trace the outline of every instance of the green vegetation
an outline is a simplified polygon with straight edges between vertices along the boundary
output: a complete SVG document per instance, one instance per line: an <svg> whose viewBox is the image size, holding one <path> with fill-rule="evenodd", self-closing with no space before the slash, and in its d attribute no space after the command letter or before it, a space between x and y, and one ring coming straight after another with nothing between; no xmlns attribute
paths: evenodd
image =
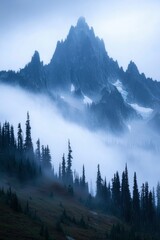
<svg viewBox="0 0 160 240"><path fill-rule="evenodd" d="M37 146L35 152L32 141L29 114L27 114L26 129L26 135L24 140L20 123L18 127L17 139L15 138L13 126L6 122L0 128L0 171L1 175L0 180L0 233L1 239L46 239L71 239L69 238L84 240L82 239L135 240L159 240L160 236L160 184L157 185L156 196L154 191L149 190L148 182L143 184L140 192L138 188L136 172L134 175L133 184L133 191L131 195L129 184L127 164L120 180L118 171L115 173L111 182L107 184L106 179L102 179L99 165L98 165L96 185L96 195L93 196L89 193L85 175L85 166L82 167L82 175L80 178L77 173L73 177L72 164L73 159L70 141L68 141L68 151L67 162L63 153L62 161L59 166L59 171L58 176L53 170L51 163L51 154L48 146L40 146L40 140L37 141Z"/></svg>

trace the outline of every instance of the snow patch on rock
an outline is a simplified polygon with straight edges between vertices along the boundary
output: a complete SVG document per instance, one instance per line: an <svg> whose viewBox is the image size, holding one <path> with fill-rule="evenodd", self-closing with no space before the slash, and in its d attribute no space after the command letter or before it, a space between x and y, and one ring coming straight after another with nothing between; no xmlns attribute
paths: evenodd
<svg viewBox="0 0 160 240"><path fill-rule="evenodd" d="M71 92L74 92L75 91L75 87L72 83L71 85Z"/></svg>
<svg viewBox="0 0 160 240"><path fill-rule="evenodd" d="M83 100L84 104L90 104L88 105L92 104L93 101L88 97L84 95L84 99Z"/></svg>
<svg viewBox="0 0 160 240"><path fill-rule="evenodd" d="M133 104L129 104L133 107L131 108L134 108L137 112L138 113L145 119L148 119L146 118L150 117L151 113L152 115L153 109L149 108L143 107L135 103Z"/></svg>
<svg viewBox="0 0 160 240"><path fill-rule="evenodd" d="M126 101L128 93L123 87L123 86L119 79L117 79L117 81L113 84L121 94L124 100Z"/></svg>

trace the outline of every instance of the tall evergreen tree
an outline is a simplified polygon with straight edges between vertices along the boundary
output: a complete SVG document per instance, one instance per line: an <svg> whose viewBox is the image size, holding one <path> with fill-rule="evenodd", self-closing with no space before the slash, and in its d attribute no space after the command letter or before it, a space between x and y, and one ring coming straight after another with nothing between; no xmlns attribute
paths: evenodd
<svg viewBox="0 0 160 240"><path fill-rule="evenodd" d="M144 217L146 221L148 218L148 212L149 198L149 187L148 182L145 182L144 189L144 208L145 214Z"/></svg>
<svg viewBox="0 0 160 240"><path fill-rule="evenodd" d="M65 156L63 153L62 162L62 180L65 184L66 176L66 165Z"/></svg>
<svg viewBox="0 0 160 240"><path fill-rule="evenodd" d="M114 213L119 215L120 214L121 198L120 182L119 174L117 171L116 174L115 174L113 179L112 180L112 195L113 209Z"/></svg>
<svg viewBox="0 0 160 240"><path fill-rule="evenodd" d="M41 158L40 144L40 140L38 139L36 143L37 147L35 153L37 162L40 164Z"/></svg>
<svg viewBox="0 0 160 240"><path fill-rule="evenodd" d="M47 166L48 170L51 170L52 168L51 160L52 160L49 147L48 144L45 151L46 156Z"/></svg>
<svg viewBox="0 0 160 240"><path fill-rule="evenodd" d="M25 150L28 156L29 157L33 157L33 147L31 135L31 131L30 120L29 113L27 113L26 127L26 131L25 146Z"/></svg>
<svg viewBox="0 0 160 240"><path fill-rule="evenodd" d="M88 183L86 182L85 169L84 165L83 164L82 171L82 177L80 179L80 186L81 190L84 195L88 195Z"/></svg>
<svg viewBox="0 0 160 240"><path fill-rule="evenodd" d="M7 122L5 122L4 127L4 147L7 148L10 146L10 124Z"/></svg>
<svg viewBox="0 0 160 240"><path fill-rule="evenodd" d="M156 199L154 186L152 190L153 204L154 209L156 212Z"/></svg>
<svg viewBox="0 0 160 240"><path fill-rule="evenodd" d="M17 136L18 134L17 138L18 144L18 149L21 154L23 150L23 137L22 132L21 125L19 122L18 127L18 132Z"/></svg>
<svg viewBox="0 0 160 240"><path fill-rule="evenodd" d="M7 147L6 138L5 123L2 128L2 148L3 150Z"/></svg>
<svg viewBox="0 0 160 240"><path fill-rule="evenodd" d="M16 142L14 134L14 129L12 125L11 124L10 133L10 146L13 152L13 150L14 150L16 146Z"/></svg>
<svg viewBox="0 0 160 240"><path fill-rule="evenodd" d="M62 180L62 171L61 162L59 165L59 172L58 176L60 181Z"/></svg>
<svg viewBox="0 0 160 240"><path fill-rule="evenodd" d="M145 186L143 182L141 189L140 205L141 209L141 216L142 222L144 220L145 216Z"/></svg>
<svg viewBox="0 0 160 240"><path fill-rule="evenodd" d="M81 179L80 179L78 174L75 170L74 173L74 187L75 191L79 191L81 190L80 186L81 188Z"/></svg>
<svg viewBox="0 0 160 240"><path fill-rule="evenodd" d="M51 157L50 150L47 144L47 147L42 146L42 151L41 158L43 169L49 171L47 170L51 170L52 166L51 161Z"/></svg>
<svg viewBox="0 0 160 240"><path fill-rule="evenodd" d="M155 214L154 209L153 200L153 196L151 191L149 191L148 200L148 208L147 213L148 211L148 215L147 218L148 216L148 220L151 224L153 222L154 218L154 212Z"/></svg>
<svg viewBox="0 0 160 240"><path fill-rule="evenodd" d="M101 191L101 205L104 207L100 207L106 212L107 210L107 212L111 212L111 198L110 187L110 182L107 187L107 185L106 176L104 182L102 182Z"/></svg>
<svg viewBox="0 0 160 240"><path fill-rule="evenodd" d="M67 162L66 175L66 179L68 184L71 185L73 184L73 180L72 165L72 159L73 159L72 155L72 151L69 139L68 141L68 153Z"/></svg>
<svg viewBox="0 0 160 240"><path fill-rule="evenodd" d="M130 222L131 218L131 197L129 188L128 173L127 165L126 164L125 170L122 174L122 180L121 191L122 207L122 215L126 222Z"/></svg>
<svg viewBox="0 0 160 240"><path fill-rule="evenodd" d="M101 199L102 195L102 180L100 170L100 166L98 163L97 169L97 173L96 188L96 197L99 199Z"/></svg>
<svg viewBox="0 0 160 240"><path fill-rule="evenodd" d="M85 168L83 164L82 173L81 184L82 188L85 188L86 183L85 176Z"/></svg>
<svg viewBox="0 0 160 240"><path fill-rule="evenodd" d="M140 215L140 198L138 188L137 181L136 172L134 173L134 177L133 192L133 198L132 205L133 221L137 223L138 219L139 221Z"/></svg>
<svg viewBox="0 0 160 240"><path fill-rule="evenodd" d="M157 203L157 212L159 218L160 216L160 182L158 182L156 191Z"/></svg>
<svg viewBox="0 0 160 240"><path fill-rule="evenodd" d="M43 165L43 160L45 156L45 149L43 144L41 147L41 162Z"/></svg>
<svg viewBox="0 0 160 240"><path fill-rule="evenodd" d="M106 178L105 176L104 184L102 186L102 197L105 203L108 204L108 191Z"/></svg>

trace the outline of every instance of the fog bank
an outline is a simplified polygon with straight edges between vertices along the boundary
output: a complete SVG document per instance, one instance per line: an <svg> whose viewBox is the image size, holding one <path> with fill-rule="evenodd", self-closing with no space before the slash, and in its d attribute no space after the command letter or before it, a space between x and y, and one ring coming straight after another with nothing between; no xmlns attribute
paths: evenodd
<svg viewBox="0 0 160 240"><path fill-rule="evenodd" d="M50 148L52 157L52 161L56 171L58 172L59 163L61 162L63 153L67 156L67 142L69 138L73 152L73 170L75 169L81 175L83 163L85 166L87 182L93 181L93 187L95 184L97 169L97 164L100 164L102 176L107 178L107 181L110 181L117 169L121 174L127 162L130 179L130 185L132 186L133 173L136 171L138 177L139 187L143 181L148 181L150 186L155 186L160 179L159 168L160 170L159 151L159 137L154 135L142 125L134 123L131 127L131 132L122 137L117 138L108 133L94 133L62 118L58 110L50 99L43 95L35 95L24 91L19 88L9 87L11 86L0 85L0 122L8 121L14 125L16 134L18 124L20 121L25 135L25 124L27 111L29 111L32 130L32 137L35 148L36 139L40 138L41 144L48 144Z"/></svg>

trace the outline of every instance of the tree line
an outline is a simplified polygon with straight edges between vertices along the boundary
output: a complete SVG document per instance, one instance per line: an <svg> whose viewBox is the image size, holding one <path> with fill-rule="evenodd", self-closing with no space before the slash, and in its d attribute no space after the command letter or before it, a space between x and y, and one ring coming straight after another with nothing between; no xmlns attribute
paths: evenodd
<svg viewBox="0 0 160 240"><path fill-rule="evenodd" d="M40 151L40 140L37 141L37 147L35 151L34 151L31 134L31 130L29 113L27 113L26 128L25 135L25 139L20 122L18 125L17 137L15 134L14 128L9 122L5 122L2 126L0 123L0 172L10 174L8 175L14 176L23 181L30 180L41 176L43 171L47 170L52 168L50 151L48 146L42 146Z"/></svg>
<svg viewBox="0 0 160 240"><path fill-rule="evenodd" d="M98 165L97 177L96 186L97 191L96 192L96 196L97 204L107 212L110 212L116 216L117 216L124 220L125 222L134 224L138 227L141 225L146 226L151 225L156 226L160 219L160 183L157 184L156 194L154 188L150 191L148 182L143 183L139 192L138 186L136 172L134 173L133 186L132 194L131 194L128 177L128 170L126 164L125 169L122 173L121 181L117 171L114 175L111 181L107 185L106 180L102 179L100 171L100 166Z"/></svg>
<svg viewBox="0 0 160 240"><path fill-rule="evenodd" d="M48 145L46 146L40 144L40 139L37 140L36 145L36 149L34 150L31 133L31 129L30 118L29 113L27 113L27 119L25 125L26 125L25 132L25 137L22 130L21 123L18 124L17 134L15 136L15 131L13 126L9 122L5 122L2 126L0 123L0 173L6 173L10 175L15 176L19 179L24 181L39 177L46 174L46 173L50 175L59 182L64 183L67 187L69 186L71 191L73 191L73 187L82 191L88 193L88 185L85 179L85 170L83 165L82 177L79 178L77 173L73 174L72 167L72 151L70 142L68 139L68 150L67 159L65 158L65 154L63 154L62 161L59 166L59 174L54 173L54 171L50 150Z"/></svg>
<svg viewBox="0 0 160 240"><path fill-rule="evenodd" d="M18 125L17 135L15 135L14 127L8 122L5 122L2 126L0 123L0 170L1 174L7 174L11 176L14 176L21 181L30 181L34 179L40 178L48 174L56 181L64 185L67 189L69 194L74 195L74 193L80 193L85 203L89 208L98 209L106 213L116 216L132 226L138 231L140 229L145 231L156 232L160 230L160 184L158 182L156 192L154 189L150 190L149 187L148 182L143 183L140 191L138 187L136 172L134 173L133 186L133 190L131 191L129 184L128 170L126 165L121 177L121 179L118 171L115 173L111 181L107 183L106 179L102 179L99 164L97 168L96 189L95 197L89 193L88 186L85 175L85 166L82 167L82 173L80 177L77 172L72 170L72 163L73 159L70 141L68 139L68 150L67 157L63 154L61 163L59 165L59 170L58 174L54 172L49 145L45 146L40 144L39 138L36 143L36 149L34 150L32 141L30 119L29 113L27 113L26 127L25 132L25 138L20 123ZM114 229L120 229L115 227Z"/></svg>

